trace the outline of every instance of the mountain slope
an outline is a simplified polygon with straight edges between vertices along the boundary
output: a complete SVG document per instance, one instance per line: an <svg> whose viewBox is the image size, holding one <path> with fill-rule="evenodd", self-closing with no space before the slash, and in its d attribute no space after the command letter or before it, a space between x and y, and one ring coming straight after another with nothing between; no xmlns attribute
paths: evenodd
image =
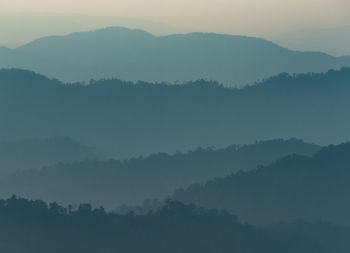
<svg viewBox="0 0 350 253"><path fill-rule="evenodd" d="M182 85L173 85L142 83L135 84L116 80L103 80L93 82L89 85L76 84L67 85L55 80L51 80L31 72L16 70L0 70L0 140L35 138L44 138L48 136L69 136L99 150L108 157L122 159L160 152L173 153L177 150L183 151L192 150L198 147L214 146L220 148L236 143L252 143L259 140L296 137L309 142L321 144L337 143L350 138L350 112L344 108L350 108L350 69L343 69L339 71L332 71L322 74L311 74L291 76L282 74L250 87L239 89L227 89L213 82L199 81Z"/></svg>
<svg viewBox="0 0 350 253"><path fill-rule="evenodd" d="M344 66L350 66L350 57L337 58L321 53L291 51L263 39L227 35L194 33L182 35L172 35L161 37L157 37L140 30L131 30L119 27L112 27L91 32L75 33L65 36L56 36L39 39L12 51L11 55L0 55L0 67L10 67L30 69L46 75L66 81L80 81L84 80L116 77L125 80L136 81L140 80L154 82L174 82L178 80L187 81L205 78L218 81L225 84L240 86L284 72L292 73L315 72L322 72L332 68L340 68Z"/></svg>
<svg viewBox="0 0 350 253"><path fill-rule="evenodd" d="M102 205L109 208L115 208L119 205L140 203L146 199L163 198L179 188L188 186L193 183L204 182L213 178L229 175L240 170L249 170L254 168L258 165L268 164L286 155L291 154L312 155L321 147L296 140L283 141L279 140L272 140L244 146L233 146L223 149L198 149L185 154L180 153L173 155L157 154L144 158L134 158L123 162L114 160L106 161L88 161L63 164L35 170L26 170L7 177L0 181L0 188L1 196L6 197L14 194L31 198L37 198L69 204L84 202L91 203L97 206Z"/></svg>
<svg viewBox="0 0 350 253"><path fill-rule="evenodd" d="M83 161L91 158L91 160L101 158L92 148L87 147L72 139L67 137L53 137L55 138L41 139L28 139L13 141L4 141L0 142L0 177L19 170L37 168L52 165L59 163L65 163L77 161Z"/></svg>
<svg viewBox="0 0 350 253"><path fill-rule="evenodd" d="M203 185L192 185L186 191L180 190L175 193L174 198L188 203L192 203L206 207L224 208L236 214L244 220L255 223L265 223L283 220L283 221L300 219L309 221L322 220L342 224L350 224L350 205L348 200L350 192L350 142L336 146L330 146L319 151L312 157L308 157L295 155L287 157L270 165L248 172L241 172L228 177L211 181Z"/></svg>
<svg viewBox="0 0 350 253"><path fill-rule="evenodd" d="M320 51L334 55L342 56L345 55L350 55L350 47L348 42L350 41L350 26L346 26L344 27L332 28L328 29L314 30L306 30L298 31L288 34L283 34L270 39L279 44L296 50L307 51Z"/></svg>

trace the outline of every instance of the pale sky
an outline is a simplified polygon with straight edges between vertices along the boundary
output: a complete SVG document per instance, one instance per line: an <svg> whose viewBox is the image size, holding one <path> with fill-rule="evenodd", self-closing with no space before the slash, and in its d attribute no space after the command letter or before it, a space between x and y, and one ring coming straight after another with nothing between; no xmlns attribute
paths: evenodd
<svg viewBox="0 0 350 253"><path fill-rule="evenodd" d="M350 0L0 0L0 11L23 11L69 13L92 14L129 17L153 21L180 27L186 27L215 32L249 34L260 34L313 28L317 28L315 29L350 25Z"/></svg>

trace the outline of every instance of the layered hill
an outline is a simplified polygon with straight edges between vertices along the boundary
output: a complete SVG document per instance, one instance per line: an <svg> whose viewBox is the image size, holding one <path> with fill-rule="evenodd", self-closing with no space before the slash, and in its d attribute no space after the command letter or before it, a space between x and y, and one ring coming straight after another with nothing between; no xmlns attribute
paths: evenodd
<svg viewBox="0 0 350 253"><path fill-rule="evenodd" d="M205 182L213 178L226 176L241 170L249 171L259 165L266 165L289 154L312 155L321 147L296 140L273 140L242 146L233 146L223 149L199 149L186 153L178 153L173 155L163 154L156 154L145 158L141 157L123 161L112 160L108 161L87 160L82 162L64 163L49 167L33 170L25 170L11 175L0 180L0 196L7 197L13 194L30 198L36 198L68 204L80 203L82 202L91 203L95 206L101 205L113 209L123 204L133 204L140 203L147 199L157 198L162 199L169 195L179 188L186 187L193 183Z"/></svg>
<svg viewBox="0 0 350 253"><path fill-rule="evenodd" d="M70 163L78 161L101 159L103 157L92 148L88 147L68 137L51 137L53 138L39 139L27 139L12 141L0 141L0 177L21 170L36 168L53 165L60 163Z"/></svg>
<svg viewBox="0 0 350 253"><path fill-rule="evenodd" d="M265 40L257 38L217 34L205 34L201 33L181 34L158 37L141 30L132 30L120 27L111 27L105 29L88 32L73 33L66 36L54 36L42 38L8 52L0 52L0 67L30 69L48 76L71 82L94 79L109 78L117 78L134 81L163 82L188 81L200 79L216 80L229 86L240 86L284 72L291 73L323 72L329 69L350 66L350 57L335 57L322 53L292 51Z"/></svg>
<svg viewBox="0 0 350 253"><path fill-rule="evenodd" d="M194 203L200 206L207 207L223 208L236 214L244 220L255 223L266 223L278 221L292 221L300 219L312 221L321 220L341 224L350 224L350 206L349 202L350 186L350 142L336 146L331 146L324 148L311 157L295 155L287 157L268 166L263 166L253 171L237 173L228 177L208 182L203 185L193 185L185 190L180 190L175 193L174 198L189 203Z"/></svg>
<svg viewBox="0 0 350 253"><path fill-rule="evenodd" d="M345 68L340 71L331 71L321 74L305 74L292 76L285 74L278 75L258 84L240 89L228 89L214 82L199 81L178 85L155 84L140 82L136 84L113 79L96 81L89 84L65 84L25 70L0 70L0 140L35 138L45 138L49 136L69 136L81 142L100 150L109 157L121 159L160 152L173 153L177 150L184 151L211 146L221 148L235 143L239 144L250 143L260 140L296 137L312 143L324 144L337 143L350 138L350 114L349 110L350 82L350 69Z"/></svg>
<svg viewBox="0 0 350 253"><path fill-rule="evenodd" d="M14 198L0 201L0 251L10 253L26 252L31 253L44 253L48 252L57 253L65 252L69 253L84 252L88 253L103 252L120 252L131 253L148 252L161 253L166 252L171 253L182 252L186 253L239 252L253 253L260 252L278 253L282 252L295 253L307 253L311 252L326 253L346 253L350 250L349 241L350 234L348 228L340 228L325 224L309 223L297 223L278 225L266 228L257 228L237 221L237 217L222 211L212 210L204 210L191 205L185 205L179 202L168 202L161 210L141 216L136 216L131 213L124 215L118 215L111 213L106 213L102 207L98 209L92 209L89 204L83 204L75 208L65 208L54 203L49 205L42 201L31 201Z"/></svg>

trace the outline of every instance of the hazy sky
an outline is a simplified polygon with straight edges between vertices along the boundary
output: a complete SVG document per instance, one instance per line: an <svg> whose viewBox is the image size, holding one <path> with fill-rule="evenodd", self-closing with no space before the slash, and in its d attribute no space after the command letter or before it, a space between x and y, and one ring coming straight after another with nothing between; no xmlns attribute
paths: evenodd
<svg viewBox="0 0 350 253"><path fill-rule="evenodd" d="M164 23L175 26L203 29L210 31L219 32L249 34L259 34L313 28L321 28L350 25L350 0L0 0L0 11L25 11L70 13L93 14L130 17L154 21Z"/></svg>

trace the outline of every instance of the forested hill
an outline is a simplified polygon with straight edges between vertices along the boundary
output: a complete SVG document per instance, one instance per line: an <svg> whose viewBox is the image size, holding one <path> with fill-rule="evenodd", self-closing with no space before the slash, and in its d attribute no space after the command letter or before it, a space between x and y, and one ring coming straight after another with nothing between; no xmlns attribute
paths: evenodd
<svg viewBox="0 0 350 253"><path fill-rule="evenodd" d="M173 193L176 189L186 187L194 183L203 183L213 178L226 176L241 170L249 171L259 165L267 165L287 155L294 154L307 155L311 156L321 148L316 145L308 144L298 140L292 139L287 141L279 140L265 141L243 146L234 145L224 149L202 148L186 153L179 153L172 155L162 153L149 156L130 159L125 161L112 160L108 161L96 161L91 159L81 162L67 163L67 159L61 161L64 162L54 166L32 170L25 170L0 179L0 197L8 197L13 194L50 201L56 201L66 204L80 203L81 201L90 203L96 206L102 205L108 208L114 209L123 204L133 204L140 203L147 199L162 199ZM23 159L23 155L18 156L23 164L27 159ZM66 151L77 155L76 149ZM44 158L49 151L41 153ZM31 154L35 152L34 147ZM21 154L20 149L17 153Z"/></svg>
<svg viewBox="0 0 350 253"><path fill-rule="evenodd" d="M210 181L204 185L192 185L184 191L178 189L173 198L188 203L194 203L200 206L207 207L224 208L236 214L244 220L255 223L265 223L283 220L283 221L300 219L312 221L320 220L343 224L350 224L350 205L348 200L350 192L350 142L336 146L330 146L322 149L312 157L293 155L278 161L269 166L265 166L249 172L241 172L225 178Z"/></svg>
<svg viewBox="0 0 350 253"><path fill-rule="evenodd" d="M326 71L331 68L340 68L344 66L350 66L350 57L335 57L319 52L304 52L288 50L264 39L250 37L216 34L197 33L172 35L161 37L157 37L140 30L132 30L120 27L111 27L104 29L88 32L75 33L64 36L56 36L41 38L18 48L0 51L0 67L11 67L29 69L66 81L79 81L83 80L118 77L124 80L158 82L190 81L203 78L218 81L225 84L241 86L282 72L295 73L320 72Z"/></svg>
<svg viewBox="0 0 350 253"><path fill-rule="evenodd" d="M291 76L284 74L274 77L256 85L240 89L227 89L214 82L198 81L181 85L152 84L140 82L136 84L115 80L107 80L95 81L88 85L78 84L64 84L24 70L0 70L0 140L31 138L44 138L50 136L69 136L79 141L102 151L108 156L123 158L160 152L172 153L178 150L184 151L207 146L223 147L236 143L251 143L257 140L297 137L306 141L321 144L337 143L350 138L350 111L345 109L350 107L350 68L339 71L330 71L324 74L310 74Z"/></svg>
<svg viewBox="0 0 350 253"><path fill-rule="evenodd" d="M106 213L103 208L93 209L87 204L82 204L75 208L64 208L54 203L48 205L42 201L31 201L14 198L0 201L0 252L13 253L25 252L30 253L70 253L83 252L87 253L104 252L114 252L137 253L141 252L168 253L182 252L187 253L239 252L254 253L278 253L282 252L295 253L308 253L312 252L323 253L347 253L350 249L349 239L350 235L349 229L336 227L320 223L302 223L282 224L264 228L258 228L238 222L236 217L223 211L201 209L191 205L185 205L179 202L168 201L164 207L158 211L141 216L136 216L131 213L124 215L118 215L111 213Z"/></svg>

